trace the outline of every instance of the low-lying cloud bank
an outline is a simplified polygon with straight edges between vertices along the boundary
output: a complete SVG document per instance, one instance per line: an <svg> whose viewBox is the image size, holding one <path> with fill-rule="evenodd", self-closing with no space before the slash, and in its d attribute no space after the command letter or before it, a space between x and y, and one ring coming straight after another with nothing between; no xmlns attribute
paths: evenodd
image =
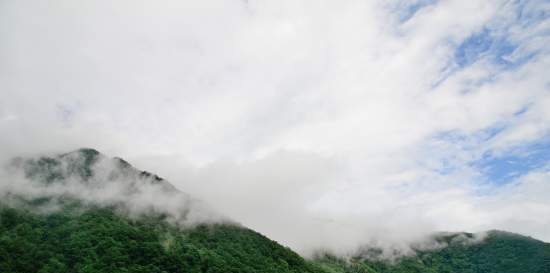
<svg viewBox="0 0 550 273"><path fill-rule="evenodd" d="M281 151L261 159L247 162L220 161L199 168L183 164L174 166L169 164L182 161L172 157L159 157L137 160L137 165L146 166L163 174L179 188L209 202L215 209L306 255L311 255L320 248L339 254L351 254L363 245L378 247L390 252L412 253L411 245L424 245L429 248L434 242L429 238L438 231L482 233L494 229L505 230L529 235L541 240L550 241L550 235L546 228L549 224L550 203L546 196L550 189L550 169L544 169L521 176L504 186L491 186L454 180L443 174L426 177L431 183L406 184L390 180L372 181L367 179L365 186L349 181L345 182L345 167L335 159L297 152L285 152ZM460 178L475 179L463 173Z"/></svg>
<svg viewBox="0 0 550 273"><path fill-rule="evenodd" d="M8 161L0 174L0 198L3 205L24 206L41 213L51 213L60 209L69 202L77 201L85 205L114 208L125 216L134 217L161 215L164 220L185 228L202 223L233 223L237 220L252 228L256 229L310 257L324 253L342 256L360 255L370 259L393 259L405 255L414 255L417 250L430 250L443 248L448 245L439 238L453 233L435 233L422 213L407 218L402 214L410 211L386 211L387 215L380 211L362 212L363 218L336 212L320 205L312 206L334 181L337 169L331 160L309 155L280 152L268 158L255 162L243 169L243 163L218 163L202 168L188 169L183 172L189 190L199 195L205 195L212 202L211 206L179 190L167 181L154 174L136 169L123 159L108 157L92 149L80 149L72 152L26 158L18 157ZM485 233L481 232L469 236L460 234L453 238L453 242L465 244L477 243L483 240ZM174 169L169 162L164 162L164 169ZM28 205L38 200L39 206ZM377 222L370 222L378 216Z"/></svg>

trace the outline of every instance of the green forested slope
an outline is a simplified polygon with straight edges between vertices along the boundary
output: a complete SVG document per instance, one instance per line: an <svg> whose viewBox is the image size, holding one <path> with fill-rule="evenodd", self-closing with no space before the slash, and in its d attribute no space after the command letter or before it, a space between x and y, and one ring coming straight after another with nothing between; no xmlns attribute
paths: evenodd
<svg viewBox="0 0 550 273"><path fill-rule="evenodd" d="M352 258L345 262L341 259L327 255L317 259L318 264L328 271L335 272L376 273L550 273L550 244L544 243L525 236L499 231L491 231L483 241L475 243L464 243L453 239L460 234L439 236L437 240L446 242L448 246L439 250L425 251L416 251L416 255L401 258L393 262L381 260L376 261L364 259L359 256ZM461 234L461 236L473 236L470 234Z"/></svg>
<svg viewBox="0 0 550 273"><path fill-rule="evenodd" d="M21 173L26 179L18 182L26 183L22 189L12 188L10 192L0 192L0 273L67 272L100 273L145 272L149 273L166 272L216 272L220 273L243 272L320 272L315 266L292 251L256 232L221 219L215 224L197 224L201 221L187 221L190 208L198 201L192 200L163 179L153 174L136 169L120 158L108 158L93 149L80 149L69 153L32 159L15 159L11 165L12 172ZM112 195L112 189L123 195L102 199L103 195ZM95 203L93 195L102 200ZM30 191L29 186L40 190ZM180 208L173 208L176 201ZM45 191L49 187L55 191ZM166 203L166 198L173 203Z"/></svg>
<svg viewBox="0 0 550 273"><path fill-rule="evenodd" d="M249 272L320 272L302 258L290 250L251 230L237 226L220 224L202 225L186 229L178 229L156 219L131 220L117 215L107 208L90 208L85 211L75 210L67 208L59 212L47 214L38 214L18 209L3 207L0 210L0 272L25 273L42 272L60 273L69 272L112 272Z"/></svg>
<svg viewBox="0 0 550 273"><path fill-rule="evenodd" d="M451 243L448 247L435 251L420 252L415 256L401 258L394 262L368 260L355 257L346 261L327 255L313 262L305 260L290 250L249 229L227 224L200 225L184 229L174 227L158 219L147 218L132 220L118 215L108 208L89 208L83 211L69 206L55 213L39 214L21 209L0 207L0 272L58 272L278 272L301 272L392 273L452 273L550 273L550 246L534 239L504 232L493 232L481 243L470 245Z"/></svg>

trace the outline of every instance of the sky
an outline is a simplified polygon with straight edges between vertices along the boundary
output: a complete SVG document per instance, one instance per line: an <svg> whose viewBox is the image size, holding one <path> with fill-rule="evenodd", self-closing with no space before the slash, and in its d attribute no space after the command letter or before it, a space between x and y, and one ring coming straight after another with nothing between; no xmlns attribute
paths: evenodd
<svg viewBox="0 0 550 273"><path fill-rule="evenodd" d="M230 0L183 1L16 1L0 0L0 148L3 160L15 156L66 152L82 147L92 147L109 156L120 156L136 166L166 178L181 190L205 201L222 213L304 254L321 247L343 252L364 243L399 244L435 231L481 231L491 229L509 230L550 242L550 50L550 1L426 1L284 1Z"/></svg>

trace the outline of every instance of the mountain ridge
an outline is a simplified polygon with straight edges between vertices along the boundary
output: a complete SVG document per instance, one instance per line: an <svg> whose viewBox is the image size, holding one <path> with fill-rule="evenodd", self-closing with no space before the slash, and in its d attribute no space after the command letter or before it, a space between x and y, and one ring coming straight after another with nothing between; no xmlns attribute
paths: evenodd
<svg viewBox="0 0 550 273"><path fill-rule="evenodd" d="M485 235L463 232L442 232L432 234L435 248L413 247L413 254L396 253L396 259L387 259L379 249L367 246L346 257L319 252L313 259L304 259L294 252L263 235L227 219L210 220L199 217L203 213L189 196L158 175L137 169L123 159L116 157L110 158L91 148L82 148L71 152L50 156L12 161L11 167L22 171L25 179L16 182L27 183L20 192L14 191L18 187L5 188L0 203L0 272L208 272L240 272L395 273L423 272L518 273L550 273L550 244L518 234L496 230L488 231ZM47 207L53 202L58 207L40 212L33 209ZM23 201L13 204L8 201L19 193ZM73 251L74 245L80 245L84 252L78 253ZM29 255L39 256L35 261ZM39 191L32 191L32 187L38 187ZM117 263L112 257L121 258ZM19 261L22 256L25 263ZM40 254L43 249L47 254Z"/></svg>

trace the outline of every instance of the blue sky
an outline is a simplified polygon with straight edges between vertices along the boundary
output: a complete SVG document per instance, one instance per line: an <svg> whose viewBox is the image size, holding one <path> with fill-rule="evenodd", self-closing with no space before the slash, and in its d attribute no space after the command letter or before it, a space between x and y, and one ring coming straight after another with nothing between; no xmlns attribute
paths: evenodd
<svg viewBox="0 0 550 273"><path fill-rule="evenodd" d="M481 58L488 58L493 63L505 66L507 68L513 67L516 63L506 60L506 57L513 53L517 46L506 40L505 37L494 37L492 32L488 29L484 28L483 30L470 36L457 47L455 54L455 62L461 67L469 65Z"/></svg>
<svg viewBox="0 0 550 273"><path fill-rule="evenodd" d="M513 40L506 24L502 25L489 22L479 30L472 33L455 48L454 61L457 65L457 70L463 69L477 62L484 61L495 67L495 71L490 76L489 80L502 71L513 69L519 69L539 54L544 54L548 52L548 47L536 50L519 52L519 48L525 40ZM550 163L550 132L543 132L540 138L522 143L516 146L508 147L505 152L494 153L490 150L483 152L481 156L470 163L474 168L478 168L489 183L497 186L512 182L519 177L523 176L535 170L548 167ZM510 16L513 23L520 25L524 28L535 28L546 22L550 15L547 10L534 8L536 1L512 1L507 4L515 5L514 12ZM501 121L497 127L488 130L489 135L478 145L482 146L505 131L506 121ZM544 28L540 31L527 39L539 39L550 36L548 29ZM514 114L516 118L528 111L529 104ZM482 79L477 85L478 88L485 83ZM415 7L422 6L418 3Z"/></svg>
<svg viewBox="0 0 550 273"><path fill-rule="evenodd" d="M519 147L506 153L497 156L493 155L489 152L483 154L481 158L473 162L473 166L480 169L482 173L486 176L488 181L496 185L500 185L514 181L515 179L532 171L547 168L550 163L550 141L546 140L541 140L523 147Z"/></svg>

